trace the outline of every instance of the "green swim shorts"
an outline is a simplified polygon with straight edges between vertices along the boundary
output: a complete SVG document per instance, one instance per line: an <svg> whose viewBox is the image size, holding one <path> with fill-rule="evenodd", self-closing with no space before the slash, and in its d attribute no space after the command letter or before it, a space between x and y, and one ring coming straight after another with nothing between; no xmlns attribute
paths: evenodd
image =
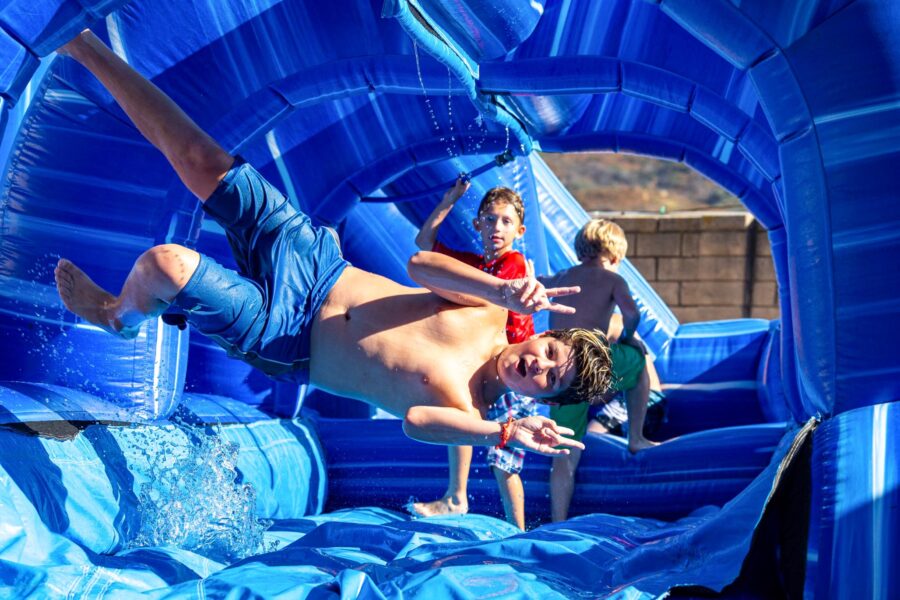
<svg viewBox="0 0 900 600"><path fill-rule="evenodd" d="M610 352L612 363L613 382L610 390L616 392L624 392L636 387L646 363L646 356L632 345L616 343L610 346ZM588 403L583 403L562 406L558 405L551 406L550 416L558 425L569 428L575 431L575 435L571 436L575 440L581 441L586 433L589 411L592 406Z"/></svg>

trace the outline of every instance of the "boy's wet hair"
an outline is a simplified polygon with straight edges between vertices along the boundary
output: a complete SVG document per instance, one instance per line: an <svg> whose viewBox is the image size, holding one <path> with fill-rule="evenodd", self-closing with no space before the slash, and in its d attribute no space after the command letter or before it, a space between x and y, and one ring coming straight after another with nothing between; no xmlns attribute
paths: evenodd
<svg viewBox="0 0 900 600"><path fill-rule="evenodd" d="M520 195L512 189L500 186L491 189L486 192L479 205L477 215L479 217L495 203L504 204L508 204L513 207L520 220L520 224L524 224L525 214L525 209L523 201Z"/></svg>
<svg viewBox="0 0 900 600"><path fill-rule="evenodd" d="M571 356L574 362L575 376L571 384L557 396L546 399L564 405L576 404L599 399L607 392L612 383L612 362L608 342L604 333L595 329L571 328L565 329L548 330L543 335L555 338L569 345L572 350Z"/></svg>
<svg viewBox="0 0 900 600"><path fill-rule="evenodd" d="M605 253L612 259L620 261L625 257L628 245L624 232L620 226L613 222L605 219L593 219L583 226L576 235L575 242L575 249L579 260L587 260L592 259Z"/></svg>

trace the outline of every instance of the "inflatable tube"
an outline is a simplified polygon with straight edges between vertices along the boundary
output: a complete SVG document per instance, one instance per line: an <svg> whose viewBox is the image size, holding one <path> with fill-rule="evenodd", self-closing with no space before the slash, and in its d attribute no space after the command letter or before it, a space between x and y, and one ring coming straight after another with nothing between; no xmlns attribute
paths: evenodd
<svg viewBox="0 0 900 600"><path fill-rule="evenodd" d="M0 11L0 117L4 171L0 200L0 365L5 477L0 478L7 535L1 580L15 596L40 595L45 588L83 596L150 591L178 598L206 585L211 593L236 588L274 596L292 586L360 594L441 593L459 586L485 596L496 591L474 578L536 595L660 594L686 581L718 590L739 578L745 556L781 574L779 536L805 511L762 522L761 512L781 476L814 481L797 503L811 502L806 596L847 595L859 573L867 573L875 594L891 589L891 512L893 404L899 397L897 278L888 262L898 249L896 188L899 9L896 2L830 0L796 3L577 1L515 3L250 0L204 3L10 0ZM590 516L523 535L521 544L495 520L415 522L381 508L333 517L296 516L321 507L322 476L312 491L293 479L268 479L267 460L281 473L310 463L314 445L270 415L297 416L307 389L276 387L225 360L220 350L154 321L131 343L116 339L65 314L55 298L50 271L58 255L73 257L105 286L115 289L141 251L164 240L192 245L225 260L222 235L203 221L167 165L127 122L96 82L66 59L40 59L91 22L119 53L173 97L201 126L222 137L320 222L337 224L354 261L401 279L409 238L438 198L400 206L360 204L360 197L403 196L431 189L507 150L518 160L479 176L478 190L500 183L518 187L530 210L525 248L543 273L572 264L571 236L587 218L531 149L625 151L682 161L735 193L770 232L782 314L780 330L766 322L680 324L630 265L622 267L643 311L642 334L660 359L672 400L668 434L682 437L632 460L591 441L593 453L615 464L613 484L594 493L629 516ZM96 422L149 421L137 430L187 449L216 422L247 418L233 428L247 448L272 443L245 468L265 503L261 515L289 515L261 539L287 546L230 568L234 554L168 547L123 549L125 538L137 539L133 494L116 436L133 430ZM805 423L810 416L823 419L808 461L786 475L781 461L796 450L774 440L781 419ZM709 502L724 503L719 519L695 512L669 525L632 516L629 507L662 516L666 501L646 502L647 490L675 497L669 519ZM466 230L472 206L464 203L444 234L460 245L473 244ZM195 423L189 434L164 421L183 398L192 409L175 417ZM433 473L430 492L441 487L440 449L421 450ZM588 457L582 485L588 488L607 473ZM556 555L560 539L573 546L547 572L538 557ZM704 461L720 452L729 466L717 472ZM657 486L643 476L665 476L666 469L682 474ZM400 480L390 490L391 502L403 501ZM685 563L688 579L667 577ZM275 461L280 445L297 452ZM407 489L425 476L408 474ZM755 527L760 550L749 549ZM342 456L334 472L353 462Z"/></svg>
<svg viewBox="0 0 900 600"><path fill-rule="evenodd" d="M760 474L770 460L771 449L785 436L786 425L777 423L718 429L680 437L650 451L631 456L622 438L590 434L585 440L586 448L579 467L571 510L572 517L597 512L672 520L683 517L707 505L722 505L735 496ZM443 447L418 445L402 435L400 422L395 420L371 420L321 419L317 422L331 478L327 512L368 503L399 510L414 498L418 501L442 496L446 487L446 452ZM525 514L530 523L548 522L550 515L548 479L551 461L545 457L527 455L522 475L525 485ZM486 466L483 449L475 453L469 485L470 503L474 511L503 518L503 511L493 474ZM365 452L354 442L363 432L368 441Z"/></svg>

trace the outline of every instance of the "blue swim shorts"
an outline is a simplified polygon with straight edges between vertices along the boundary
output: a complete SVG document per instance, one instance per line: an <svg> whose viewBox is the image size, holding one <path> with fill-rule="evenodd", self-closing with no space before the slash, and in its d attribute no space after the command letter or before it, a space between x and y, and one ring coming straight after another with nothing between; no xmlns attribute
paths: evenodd
<svg viewBox="0 0 900 600"><path fill-rule="evenodd" d="M204 211L225 229L239 272L225 268L209 257L201 255L200 265L171 305L184 313L190 325L222 346L230 356L243 360L273 378L303 383L308 382L311 330L314 318L329 292L349 263L342 257L336 232L328 228L313 226L308 218L251 166L237 158L235 163L203 206Z"/></svg>
<svg viewBox="0 0 900 600"><path fill-rule="evenodd" d="M508 392L496 400L488 409L487 419L497 422L506 422L508 418L519 419L537 414L537 406L534 399L511 392ZM490 447L487 452L486 460L488 465L510 474L517 474L522 470L524 463L525 451L518 448L504 448Z"/></svg>

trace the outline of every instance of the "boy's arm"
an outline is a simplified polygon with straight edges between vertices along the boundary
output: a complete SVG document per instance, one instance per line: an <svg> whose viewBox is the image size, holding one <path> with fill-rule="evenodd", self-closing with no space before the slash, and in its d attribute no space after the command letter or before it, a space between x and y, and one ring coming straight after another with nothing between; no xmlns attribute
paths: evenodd
<svg viewBox="0 0 900 600"><path fill-rule="evenodd" d="M459 177L454 186L445 193L441 201L435 208L423 224L415 239L415 243L419 249L429 251L433 249L436 241L439 228L448 215L454 205L464 194L470 186L469 182Z"/></svg>
<svg viewBox="0 0 900 600"><path fill-rule="evenodd" d="M88 69L103 85L146 139L163 153L187 188L203 201L208 198L234 162L234 158L222 148L207 134L163 92L115 54L91 32L86 30L57 51L62 54L68 55Z"/></svg>
<svg viewBox="0 0 900 600"><path fill-rule="evenodd" d="M562 436L575 434L572 430L558 425L552 420L544 417L534 416L512 421L508 425L482 419L458 409L452 408L428 406L414 406L409 409L403 423L404 433L411 438L428 443L447 445L470 445L493 446L500 444L503 428L507 427L508 445L550 456L569 453L569 447L583 449L584 445L580 442Z"/></svg>
<svg viewBox="0 0 900 600"><path fill-rule="evenodd" d="M543 310L569 314L574 313L574 309L551 302L550 297L569 295L580 292L578 287L547 289L534 278L533 269L529 264L528 277L512 280L503 280L445 255L433 252L419 251L408 261L408 273L413 280L449 301L466 306L481 306L492 304L522 314L529 314Z"/></svg>
<svg viewBox="0 0 900 600"><path fill-rule="evenodd" d="M617 279L613 288L613 299L621 311L623 323L623 329L618 341L626 343L634 336L641 318L638 308L631 294L626 281L622 277L617 275Z"/></svg>

